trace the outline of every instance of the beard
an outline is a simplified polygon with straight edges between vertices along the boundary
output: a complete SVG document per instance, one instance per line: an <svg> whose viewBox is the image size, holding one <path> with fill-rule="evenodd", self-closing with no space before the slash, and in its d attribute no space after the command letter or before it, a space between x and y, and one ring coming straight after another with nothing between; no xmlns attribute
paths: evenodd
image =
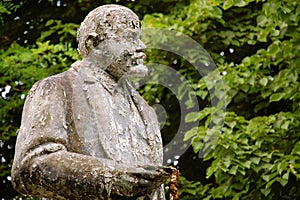
<svg viewBox="0 0 300 200"><path fill-rule="evenodd" d="M148 74L148 68L144 65L134 65L136 66L132 66L129 71L125 74L124 73L124 77L129 78L143 78L147 76Z"/></svg>

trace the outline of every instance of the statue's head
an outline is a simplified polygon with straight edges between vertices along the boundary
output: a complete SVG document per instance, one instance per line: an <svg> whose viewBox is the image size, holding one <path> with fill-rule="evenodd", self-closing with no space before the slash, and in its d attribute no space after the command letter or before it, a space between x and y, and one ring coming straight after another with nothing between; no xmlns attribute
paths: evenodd
<svg viewBox="0 0 300 200"><path fill-rule="evenodd" d="M138 77L145 76L148 72L147 68L143 63L145 56L144 52L146 47L141 40L142 33L140 20L134 12L124 6L116 5L105 5L97 8L90 12L86 17L79 28L77 36L79 53L86 59L95 63L100 67L105 69L118 78L124 75L129 76Z"/></svg>

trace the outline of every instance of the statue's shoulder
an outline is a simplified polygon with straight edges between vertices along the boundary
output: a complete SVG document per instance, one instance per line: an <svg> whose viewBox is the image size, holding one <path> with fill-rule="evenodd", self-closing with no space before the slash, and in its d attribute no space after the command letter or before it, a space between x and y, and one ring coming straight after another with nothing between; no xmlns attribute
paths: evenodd
<svg viewBox="0 0 300 200"><path fill-rule="evenodd" d="M29 98L38 93L40 95L45 95L57 92L65 91L65 93L68 93L69 90L71 90L72 81L74 76L75 76L71 69L70 69L66 71L52 76L50 76L38 81L33 85L29 92L28 97Z"/></svg>

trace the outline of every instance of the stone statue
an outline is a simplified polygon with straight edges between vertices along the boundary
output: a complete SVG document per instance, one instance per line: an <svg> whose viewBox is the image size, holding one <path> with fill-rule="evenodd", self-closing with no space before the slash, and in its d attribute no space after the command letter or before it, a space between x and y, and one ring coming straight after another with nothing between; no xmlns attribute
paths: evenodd
<svg viewBox="0 0 300 200"><path fill-rule="evenodd" d="M105 5L97 8L89 13L82 23L78 31L78 49L83 59L74 63L70 69L65 72L49 77L38 82L34 85L29 93L24 106L21 125L18 134L14 161L12 169L12 182L17 191L23 194L48 199L131 199L144 200L148 199L157 200L165 199L163 183L169 175L162 166L163 156L162 142L156 114L152 109L131 85L127 79L129 77L144 77L147 73L147 68L143 63L145 46L141 40L141 25L137 16L128 8L117 5Z"/></svg>

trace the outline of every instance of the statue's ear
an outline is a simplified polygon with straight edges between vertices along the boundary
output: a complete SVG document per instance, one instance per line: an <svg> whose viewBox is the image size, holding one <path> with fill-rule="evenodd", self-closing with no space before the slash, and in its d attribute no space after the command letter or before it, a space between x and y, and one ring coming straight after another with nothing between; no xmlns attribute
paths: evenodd
<svg viewBox="0 0 300 200"><path fill-rule="evenodd" d="M95 47L96 45L97 47L98 41L97 43L98 38L98 34L96 32L92 32L90 33L89 33L87 38L85 42L85 45L87 49L91 49Z"/></svg>
<svg viewBox="0 0 300 200"><path fill-rule="evenodd" d="M87 38L85 42L85 45L88 50L89 50L97 46L103 41L105 40L106 36L106 34L99 34L95 32L90 32L92 33L89 33Z"/></svg>

